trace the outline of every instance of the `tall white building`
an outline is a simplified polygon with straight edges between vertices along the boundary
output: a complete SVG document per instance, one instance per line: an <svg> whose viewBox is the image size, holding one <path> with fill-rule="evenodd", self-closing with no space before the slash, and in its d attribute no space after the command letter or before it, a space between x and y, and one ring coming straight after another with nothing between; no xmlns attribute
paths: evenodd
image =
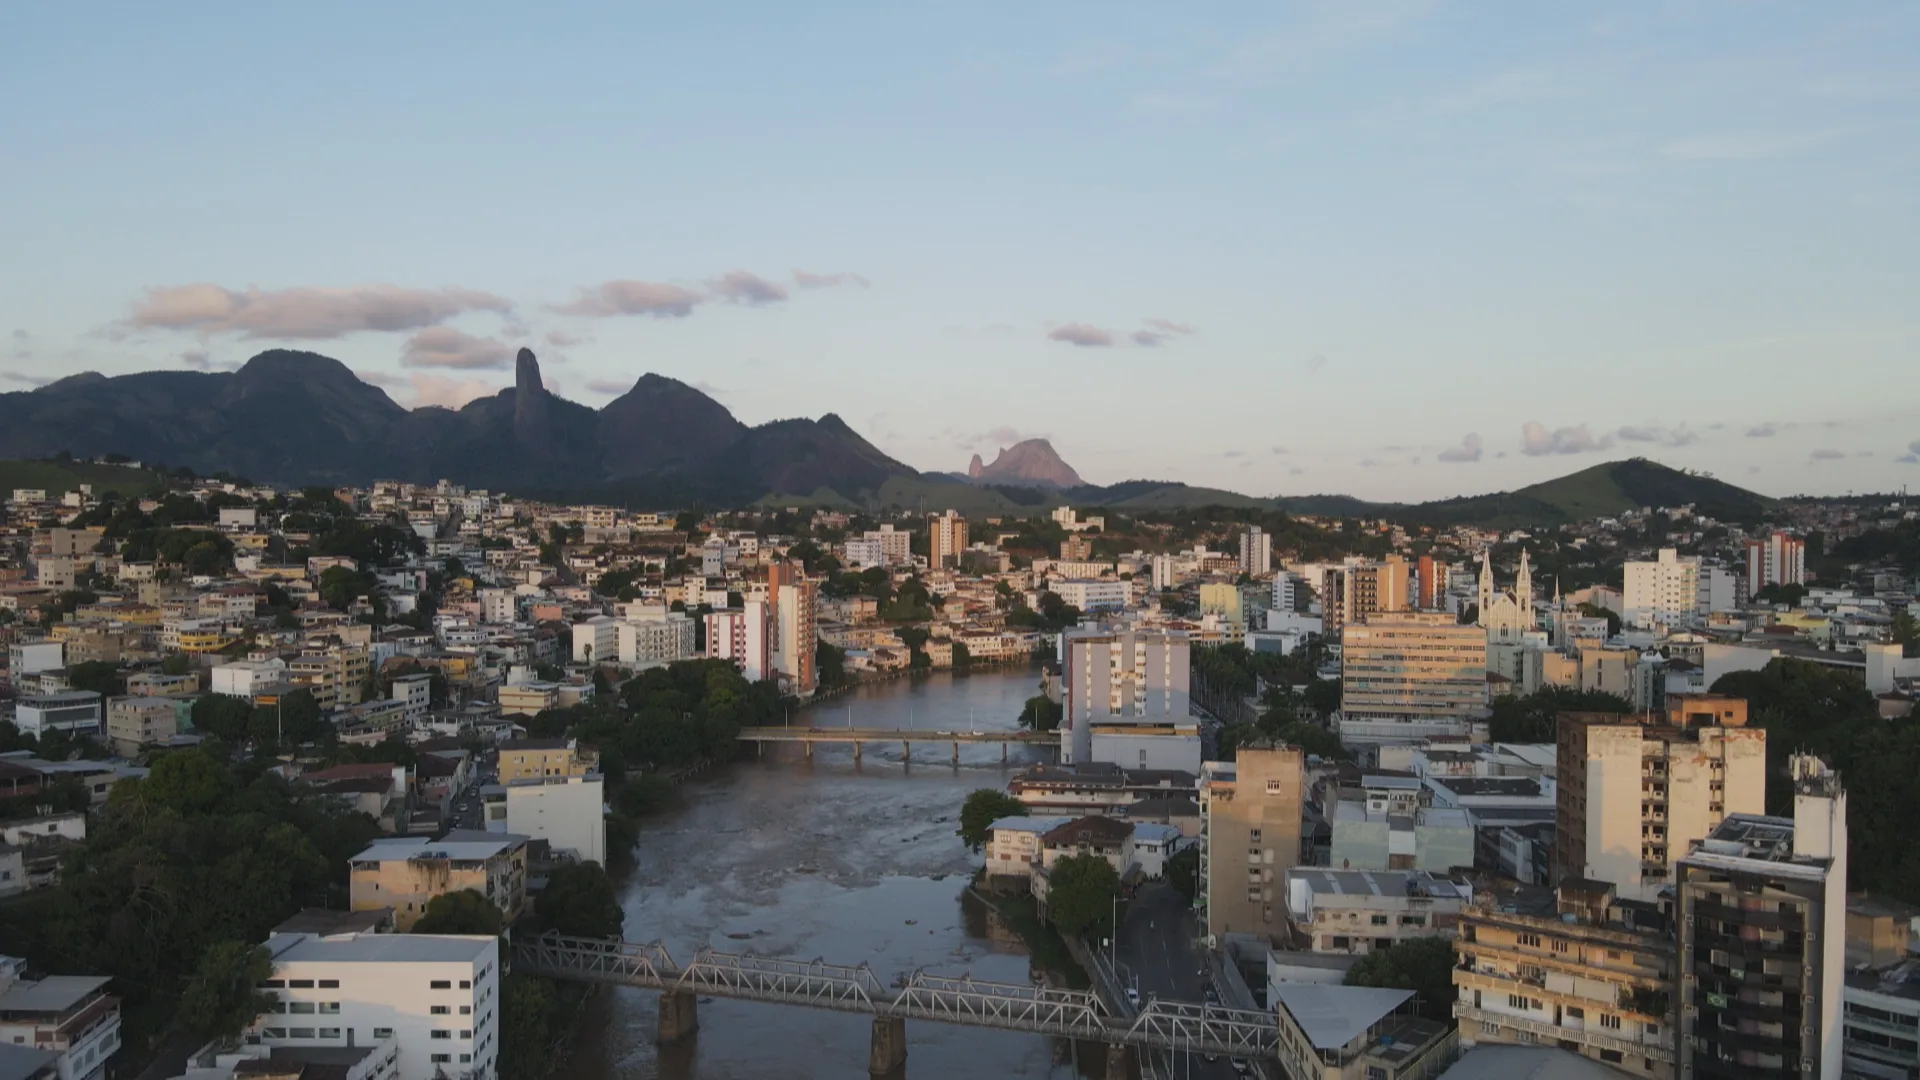
<svg viewBox="0 0 1920 1080"><path fill-rule="evenodd" d="M1110 632L1073 630L1064 635L1061 762L1067 764L1104 760L1127 768L1177 769L1197 773L1201 750L1198 726L1190 710L1190 646L1184 633L1130 630Z"/></svg>
<svg viewBox="0 0 1920 1080"><path fill-rule="evenodd" d="M1070 579L1054 581L1049 588L1065 602L1084 613L1101 610L1116 610L1126 606L1130 597L1129 582L1116 579Z"/></svg>
<svg viewBox="0 0 1920 1080"><path fill-rule="evenodd" d="M360 933L326 935L298 932L272 934L265 946L273 962L273 976L259 988L276 1000L272 1010L257 1019L251 1033L267 1046L345 1049L391 1043L397 1055L396 1080L433 1080L437 1077L492 1078L499 1053L500 1003L499 940L491 936Z"/></svg>
<svg viewBox="0 0 1920 1080"><path fill-rule="evenodd" d="M1629 625L1641 628L1691 624L1697 615L1700 589L1700 563L1697 557L1680 557L1674 548L1659 549L1656 561L1629 561L1624 565L1623 620Z"/></svg>
<svg viewBox="0 0 1920 1080"><path fill-rule="evenodd" d="M1748 542L1746 550L1749 593L1758 592L1767 585L1805 584L1805 541L1781 531L1774 531L1765 538Z"/></svg>
<svg viewBox="0 0 1920 1080"><path fill-rule="evenodd" d="M1169 554L1155 554L1151 559L1152 584L1155 592L1162 592L1172 589L1177 582L1176 560L1174 556Z"/></svg>
<svg viewBox="0 0 1920 1080"><path fill-rule="evenodd" d="M1271 569L1272 536L1266 534L1256 525L1240 535L1238 565L1241 572L1257 577L1269 573Z"/></svg>
<svg viewBox="0 0 1920 1080"><path fill-rule="evenodd" d="M649 611L645 616L631 615L616 627L617 656L622 664L644 667L686 659L693 655L696 642L696 630L693 619L682 612L662 611Z"/></svg>
<svg viewBox="0 0 1920 1080"><path fill-rule="evenodd" d="M512 834L546 840L553 851L570 853L576 860L606 864L604 785L600 774L521 778L502 785L489 785L483 792L486 828L490 832Z"/></svg>
<svg viewBox="0 0 1920 1080"><path fill-rule="evenodd" d="M478 598L482 606L483 621L490 624L512 624L515 620L517 610L516 595L512 589L479 589Z"/></svg>
<svg viewBox="0 0 1920 1080"><path fill-rule="evenodd" d="M741 610L712 612L706 615L706 656L732 661L750 682L757 682L769 677L772 671L769 635L768 605L761 601L746 601Z"/></svg>
<svg viewBox="0 0 1920 1080"><path fill-rule="evenodd" d="M1285 612L1293 612L1297 610L1297 588L1301 583L1294 574L1284 569L1274 575L1271 587L1271 608L1276 611Z"/></svg>
<svg viewBox="0 0 1920 1080"><path fill-rule="evenodd" d="M576 664L609 663L618 657L618 621L607 615L596 615L590 618L574 624L571 631L572 662Z"/></svg>
<svg viewBox="0 0 1920 1080"><path fill-rule="evenodd" d="M893 524L882 524L878 529L865 532L861 539L877 545L884 565L896 566L905 565L911 561L911 535L908 531L896 529Z"/></svg>

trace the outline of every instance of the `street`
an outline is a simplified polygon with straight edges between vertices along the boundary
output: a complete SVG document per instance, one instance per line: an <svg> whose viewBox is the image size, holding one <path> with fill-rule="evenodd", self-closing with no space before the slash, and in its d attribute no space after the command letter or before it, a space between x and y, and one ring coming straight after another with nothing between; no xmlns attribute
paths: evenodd
<svg viewBox="0 0 1920 1080"><path fill-rule="evenodd" d="M1138 989L1143 1001L1156 998L1174 1001L1201 1002L1210 988L1202 974L1206 966L1191 911L1184 896L1168 884L1155 882L1144 885L1128 905L1117 937L1117 957L1120 976ZM1177 1053L1173 1059L1173 1076L1179 1080L1192 1077L1204 1080L1231 1080L1237 1075L1227 1059L1207 1063L1200 1054Z"/></svg>

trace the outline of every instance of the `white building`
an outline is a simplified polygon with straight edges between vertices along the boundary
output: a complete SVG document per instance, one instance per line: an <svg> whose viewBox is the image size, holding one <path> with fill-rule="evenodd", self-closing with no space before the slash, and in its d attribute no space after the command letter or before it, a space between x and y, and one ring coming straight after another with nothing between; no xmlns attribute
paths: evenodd
<svg viewBox="0 0 1920 1080"><path fill-rule="evenodd" d="M609 663L617 659L619 648L618 621L607 615L598 615L574 624L571 632L572 662L576 664Z"/></svg>
<svg viewBox="0 0 1920 1080"><path fill-rule="evenodd" d="M499 940L490 936L361 933L350 934L274 933L266 943L275 974L261 989L278 999L272 1011L256 1020L252 1033L269 1046L354 1048L391 1040L398 1052L396 1080L432 1080L436 1077L492 1077L499 1052L500 1007Z"/></svg>
<svg viewBox="0 0 1920 1080"><path fill-rule="evenodd" d="M617 628L617 653L620 663L643 668L689 658L693 655L696 641L696 628L693 620L684 613L655 608L630 610Z"/></svg>
<svg viewBox="0 0 1920 1080"><path fill-rule="evenodd" d="M1202 750L1198 722L1191 714L1189 691L1189 644L1185 634L1128 630L1119 632L1075 631L1064 634L1061 764L1103 760L1129 769L1148 768L1198 773Z"/></svg>
<svg viewBox="0 0 1920 1080"><path fill-rule="evenodd" d="M606 864L605 835L605 811L603 779L600 775L577 775L519 779L504 785L490 785L484 790L486 830L546 840L554 852L570 852L578 861Z"/></svg>
<svg viewBox="0 0 1920 1080"><path fill-rule="evenodd" d="M897 529L891 524L882 524L878 529L866 532L860 539L869 542L878 544L883 563L890 566L907 565L911 560L911 532Z"/></svg>
<svg viewBox="0 0 1920 1080"><path fill-rule="evenodd" d="M1748 542L1746 552L1748 586L1750 594L1772 584L1804 584L1806 580L1805 571L1805 540L1775 530L1763 539Z"/></svg>
<svg viewBox="0 0 1920 1080"><path fill-rule="evenodd" d="M517 605L515 591L506 589L483 589L478 591L478 598L481 602L484 622L494 624L510 624L515 621Z"/></svg>
<svg viewBox="0 0 1920 1080"><path fill-rule="evenodd" d="M25 961L11 957L0 957L0 1044L24 1046L57 1055L58 1080L99 1080L106 1075L106 1062L120 1046L121 1019L118 1000L105 994L108 976L51 976L38 980L24 979Z"/></svg>
<svg viewBox="0 0 1920 1080"><path fill-rule="evenodd" d="M1151 560L1152 582L1155 592L1162 592L1172 589L1177 582L1176 561L1175 556L1168 554L1155 554Z"/></svg>
<svg viewBox="0 0 1920 1080"><path fill-rule="evenodd" d="M1240 536L1238 563L1240 572L1257 577L1271 572L1271 534L1266 534L1257 526L1251 526Z"/></svg>
<svg viewBox="0 0 1920 1080"><path fill-rule="evenodd" d="M16 642L8 646L10 676L17 684L22 676L57 670L64 666L64 643L58 640Z"/></svg>
<svg viewBox="0 0 1920 1080"><path fill-rule="evenodd" d="M1118 579L1068 579L1054 581L1049 588L1065 603L1085 612L1122 609L1127 605L1130 595L1129 583Z"/></svg>
<svg viewBox="0 0 1920 1080"><path fill-rule="evenodd" d="M220 528L227 531L250 530L258 526L257 508L252 507L221 507L218 512L218 523Z"/></svg>
<svg viewBox="0 0 1920 1080"><path fill-rule="evenodd" d="M239 661L214 666L211 670L211 689L214 694L252 700L264 694L274 693L283 688L289 680L287 664L282 660L274 659L265 661Z"/></svg>
<svg viewBox="0 0 1920 1080"><path fill-rule="evenodd" d="M408 720L416 720L425 716L431 709L432 690L432 674L423 673L396 678L392 685L392 699L401 702Z"/></svg>
<svg viewBox="0 0 1920 1080"><path fill-rule="evenodd" d="M1697 557L1680 557L1674 548L1659 549L1656 561L1629 561L1624 565L1623 621L1631 626L1641 628L1692 624L1698 612L1700 587L1700 564Z"/></svg>
<svg viewBox="0 0 1920 1080"><path fill-rule="evenodd" d="M1385 949L1404 939L1454 935L1463 908L1472 901L1472 885L1434 873L1411 870L1369 871L1339 871L1321 868L1296 867L1287 871L1288 910L1296 928L1310 940L1309 950L1321 953L1363 953Z"/></svg>
<svg viewBox="0 0 1920 1080"><path fill-rule="evenodd" d="M758 682L772 675L768 606L764 601L746 601L740 610L717 611L706 614L706 656L731 661L750 682Z"/></svg>
<svg viewBox="0 0 1920 1080"><path fill-rule="evenodd" d="M1064 817L1038 817L1019 816L999 819L991 824L985 851L988 875L1028 877L1034 866L1042 861L1042 838L1046 833L1075 819Z"/></svg>
<svg viewBox="0 0 1920 1080"><path fill-rule="evenodd" d="M41 737L56 731L78 736L98 737L103 731L103 712L101 695L94 691L67 691L59 693L21 697L16 703L14 723L21 733Z"/></svg>
<svg viewBox="0 0 1920 1080"><path fill-rule="evenodd" d="M876 538L863 537L847 540L844 546L844 559L847 566L856 569L885 566L887 562L887 555L883 542ZM907 534L899 534L903 537Z"/></svg>

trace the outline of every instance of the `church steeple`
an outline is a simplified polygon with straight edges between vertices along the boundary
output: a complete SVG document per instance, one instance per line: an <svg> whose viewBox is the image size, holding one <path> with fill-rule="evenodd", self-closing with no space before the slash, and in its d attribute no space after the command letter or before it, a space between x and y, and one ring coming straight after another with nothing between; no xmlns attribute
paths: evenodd
<svg viewBox="0 0 1920 1080"><path fill-rule="evenodd" d="M1478 623L1484 625L1492 604L1494 593L1494 584L1489 551L1484 548L1481 554L1481 564L1478 585Z"/></svg>
<svg viewBox="0 0 1920 1080"><path fill-rule="evenodd" d="M1523 549L1516 578L1515 598L1524 617L1531 621L1533 608L1533 592L1531 574L1527 549Z"/></svg>

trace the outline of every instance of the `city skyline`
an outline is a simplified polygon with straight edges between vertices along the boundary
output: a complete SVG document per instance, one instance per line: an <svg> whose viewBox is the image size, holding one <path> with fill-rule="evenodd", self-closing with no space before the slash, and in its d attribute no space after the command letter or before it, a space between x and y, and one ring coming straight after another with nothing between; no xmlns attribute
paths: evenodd
<svg viewBox="0 0 1920 1080"><path fill-rule="evenodd" d="M478 8L453 25L408 17L209 9L102 19L51 8L8 13L0 91L33 105L0 117L18 166L0 179L11 259L0 270L0 391L88 370L228 369L267 347L307 348L338 358L406 404L451 404L510 385L513 351L533 347L557 393L597 407L652 370L708 391L747 423L835 411L887 453L921 470L955 472L1022 437L1045 436L1093 484L1149 476L1266 495L1330 491L1414 500L1509 489L1619 457L1645 455L1773 495L1899 489L1920 476L1914 268L1917 81L1903 63L1920 41L1920 14L1896 4L1807 13L1707 7L1585 16L1557 10L1487 19L1437 5L1168 12L1144 7L950 12L841 9L530 16Z"/></svg>

